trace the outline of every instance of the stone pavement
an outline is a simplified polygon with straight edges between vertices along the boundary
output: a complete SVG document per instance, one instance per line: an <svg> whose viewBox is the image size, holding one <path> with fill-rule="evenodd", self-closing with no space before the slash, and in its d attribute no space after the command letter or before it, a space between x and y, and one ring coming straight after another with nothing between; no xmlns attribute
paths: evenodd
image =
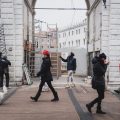
<svg viewBox="0 0 120 120"><path fill-rule="evenodd" d="M9 91L5 94L4 92L3 94L3 89L0 88L0 105L1 105L10 97L15 93L18 87L11 87L7 90ZM2 96L3 96L3 97L2 98Z"/></svg>
<svg viewBox="0 0 120 120"><path fill-rule="evenodd" d="M42 94L40 97L38 102L34 102L30 100L30 96L36 95L35 94L38 88L39 80L37 83L37 81L31 86L23 86L18 89L16 93L1 106L0 107L0 120L119 120L120 118L120 102L119 98L115 96L115 95L108 91L106 91L106 95L104 100L103 103L103 110L107 112L107 114L105 115L99 115L95 113L96 109L94 106L93 110L92 108L93 114L88 113L88 112L85 106L88 102L95 98L97 94L96 93L90 86L85 86L82 84L77 84L76 87L67 89L64 88L64 85L59 87L57 83L56 85L54 80L54 85L59 94L60 100L59 102L54 102L54 103L50 101L53 97L52 93L50 91L46 92L42 92Z"/></svg>

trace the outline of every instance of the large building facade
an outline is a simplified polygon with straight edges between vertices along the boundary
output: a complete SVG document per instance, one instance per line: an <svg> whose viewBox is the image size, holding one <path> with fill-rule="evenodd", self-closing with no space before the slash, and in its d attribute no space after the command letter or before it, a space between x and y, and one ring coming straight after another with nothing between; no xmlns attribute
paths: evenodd
<svg viewBox="0 0 120 120"><path fill-rule="evenodd" d="M88 45L89 63L89 74L91 75L92 73L90 72L92 68L91 61L91 60L95 54L104 52L108 57L109 58L107 58L110 62L106 76L107 76L106 78L108 82L109 85L120 85L120 11L120 1L118 0L86 0L88 11ZM106 3L106 7L105 5Z"/></svg>
<svg viewBox="0 0 120 120"><path fill-rule="evenodd" d="M23 75L22 64L24 63L28 64L28 61L30 64L29 56L30 55L28 55L32 48L33 38L33 31L34 29L33 24L34 16L34 12L33 8L35 5L36 0L0 0L0 20L4 27L4 32L6 48L6 54L8 57L12 64L10 68L10 77L11 81L20 82L21 82Z"/></svg>
<svg viewBox="0 0 120 120"><path fill-rule="evenodd" d="M87 48L87 41L86 37L87 27L87 22L85 19L82 23L75 25L71 27L66 28L58 31L58 44L59 48Z"/></svg>

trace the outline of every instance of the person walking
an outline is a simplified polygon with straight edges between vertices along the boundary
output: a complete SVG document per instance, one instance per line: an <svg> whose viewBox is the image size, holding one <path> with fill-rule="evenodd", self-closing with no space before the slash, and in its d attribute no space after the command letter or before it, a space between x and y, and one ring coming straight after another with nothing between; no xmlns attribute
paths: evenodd
<svg viewBox="0 0 120 120"><path fill-rule="evenodd" d="M67 62L67 70L68 72L67 83L66 87L70 87L69 81L71 80L72 86L75 86L73 77L73 73L75 73L76 69L76 59L73 57L75 56L73 52L71 52L69 56L68 55L67 59L65 59L60 56L60 57L63 62Z"/></svg>
<svg viewBox="0 0 120 120"><path fill-rule="evenodd" d="M53 102L58 101L59 101L59 98L57 93L53 87L51 81L53 81L53 79L50 68L51 68L52 65L51 64L50 56L49 51L45 50L41 53L44 55L43 60L40 71L37 73L37 77L40 77L41 75L41 82L39 86L39 88L37 94L33 97L29 97L36 102L37 102L39 97L40 97L42 90L43 87L46 82L48 86L52 92L54 97L51 101Z"/></svg>
<svg viewBox="0 0 120 120"><path fill-rule="evenodd" d="M101 114L106 114L106 112L103 112L101 108L101 104L103 99L104 99L105 87L105 73L107 68L108 62L106 62L106 56L103 52L101 55L100 53L98 60L97 58L95 62L93 62L93 74L92 83L92 87L97 91L98 95L98 97L93 100L93 101L88 104L86 104L86 106L89 112L92 113L91 109L94 105L95 104L97 103L97 108L96 113Z"/></svg>
<svg viewBox="0 0 120 120"><path fill-rule="evenodd" d="M2 58L2 52L0 52L0 88L4 87L3 86L3 80L4 68L4 62Z"/></svg>
<svg viewBox="0 0 120 120"><path fill-rule="evenodd" d="M11 62L7 59L7 56L5 56L3 57L4 63L4 73L6 80L6 87L9 88L9 78L10 80L9 75L9 66L11 66Z"/></svg>

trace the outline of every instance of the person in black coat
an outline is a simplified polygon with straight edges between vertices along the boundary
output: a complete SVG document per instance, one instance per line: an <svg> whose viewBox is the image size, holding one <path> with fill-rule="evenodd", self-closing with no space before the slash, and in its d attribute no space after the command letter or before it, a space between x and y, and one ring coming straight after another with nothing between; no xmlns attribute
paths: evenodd
<svg viewBox="0 0 120 120"><path fill-rule="evenodd" d="M93 80L91 81L95 81L91 83L94 84L91 86L94 86L94 90L95 88L98 94L98 97L88 104L86 104L86 106L89 112L92 113L91 109L94 105L95 104L97 103L97 108L96 113L102 114L106 114L106 113L102 111L101 106L102 100L104 99L105 85L105 73L107 68L108 62L106 62L106 55L103 53L98 56L100 57L96 59L97 61L93 63Z"/></svg>
<svg viewBox="0 0 120 120"><path fill-rule="evenodd" d="M53 81L53 79L50 68L51 68L52 65L51 64L50 55L49 57L49 52L46 50L44 50L43 52L44 58L43 56L43 60L40 71L37 73L37 77L40 77L41 75L41 83L40 83L38 91L36 95L34 96L36 97L31 97L31 99L35 101L36 102L37 102L40 95L41 95L42 89L45 83L46 82L48 86L51 90L54 96L54 98L50 101L54 102L55 101L59 101L59 98L57 93L53 87L51 81Z"/></svg>
<svg viewBox="0 0 120 120"><path fill-rule="evenodd" d="M0 52L0 86L2 89L3 85L3 81L4 69L4 62L2 58L2 52Z"/></svg>
<svg viewBox="0 0 120 120"><path fill-rule="evenodd" d="M4 63L4 73L6 80L6 87L9 87L9 78L10 80L9 75L9 66L11 66L11 62L7 59L7 56L5 56L3 57Z"/></svg>
<svg viewBox="0 0 120 120"><path fill-rule="evenodd" d="M73 73L75 73L76 69L76 59L74 58L74 54L72 51L69 56L68 55L67 59L65 59L60 56L60 57L63 62L67 62L67 69L68 73L67 82L67 86L65 87L70 87L69 84L70 79L72 83L72 86L75 86L73 79Z"/></svg>

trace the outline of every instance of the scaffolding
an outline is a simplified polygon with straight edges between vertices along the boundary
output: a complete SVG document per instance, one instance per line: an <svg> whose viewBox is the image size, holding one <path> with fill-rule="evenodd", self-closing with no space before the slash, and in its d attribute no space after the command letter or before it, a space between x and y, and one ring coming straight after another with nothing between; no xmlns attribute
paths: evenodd
<svg viewBox="0 0 120 120"><path fill-rule="evenodd" d="M5 55L7 55L6 45L5 40L4 27L4 25L0 23L0 52L1 52Z"/></svg>
<svg viewBox="0 0 120 120"><path fill-rule="evenodd" d="M0 52L1 52L5 55L7 55L6 45L5 42L5 38L4 29L4 25L2 24L1 13L1 0L0 1Z"/></svg>

